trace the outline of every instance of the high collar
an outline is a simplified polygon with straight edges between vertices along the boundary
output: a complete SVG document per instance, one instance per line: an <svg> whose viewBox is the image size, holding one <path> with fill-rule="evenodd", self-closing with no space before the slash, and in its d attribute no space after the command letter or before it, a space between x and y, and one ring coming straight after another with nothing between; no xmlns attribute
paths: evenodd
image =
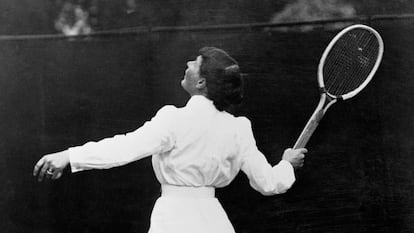
<svg viewBox="0 0 414 233"><path fill-rule="evenodd" d="M186 105L186 107L192 108L203 109L213 109L217 111L217 110L214 105L213 101L202 95L193 95L189 100Z"/></svg>

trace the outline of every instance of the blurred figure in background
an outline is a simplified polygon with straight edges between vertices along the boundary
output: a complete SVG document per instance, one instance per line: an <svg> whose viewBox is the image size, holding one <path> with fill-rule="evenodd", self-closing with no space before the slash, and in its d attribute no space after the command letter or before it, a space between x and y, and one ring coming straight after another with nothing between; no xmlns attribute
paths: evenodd
<svg viewBox="0 0 414 233"><path fill-rule="evenodd" d="M96 30L100 28L101 26L99 19L100 15L99 16L100 10L99 0L91 0L90 4L88 7L88 12L89 14L88 21L92 29L92 30Z"/></svg>
<svg viewBox="0 0 414 233"><path fill-rule="evenodd" d="M272 23L300 22L318 20L335 19L355 17L356 15L356 11L355 7L351 4L344 3L339 0L298 0L294 2L287 4L283 10L275 13L270 21ZM294 27L277 28L277 30L284 30L282 31L292 30L309 31L314 29L319 25L304 25L306 26ZM344 27L348 25L349 23L340 22L342 23L335 23L325 26L325 30L339 29Z"/></svg>
<svg viewBox="0 0 414 233"><path fill-rule="evenodd" d="M126 0L125 3L126 7L125 10L126 14L131 14L136 12L137 5L135 0Z"/></svg>
<svg viewBox="0 0 414 233"><path fill-rule="evenodd" d="M122 15L119 21L119 27L134 27L151 26L151 24L152 20L156 18L157 14L152 13L153 11L151 6L152 5L141 1L133 0L125 0L123 5L122 8Z"/></svg>
<svg viewBox="0 0 414 233"><path fill-rule="evenodd" d="M56 30L57 30L65 35L69 36L82 35L86 35L92 32L92 30L88 22L88 17L89 15L87 11L83 10L82 6L71 2L64 2L62 9L57 18L55 22L55 26Z"/></svg>

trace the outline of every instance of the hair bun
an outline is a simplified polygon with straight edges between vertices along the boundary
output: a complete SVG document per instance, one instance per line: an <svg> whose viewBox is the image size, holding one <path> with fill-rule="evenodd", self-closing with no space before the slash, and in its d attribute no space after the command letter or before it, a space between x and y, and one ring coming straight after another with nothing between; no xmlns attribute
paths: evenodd
<svg viewBox="0 0 414 233"><path fill-rule="evenodd" d="M240 68L239 67L237 64L233 64L233 65L228 66L224 69L225 73L225 75L229 75L237 73L239 73Z"/></svg>
<svg viewBox="0 0 414 233"><path fill-rule="evenodd" d="M199 50L202 57L202 62L200 66L200 75L206 79L207 87L207 98L213 101L216 108L220 111L233 109L237 105L241 103L243 96L243 81L240 73L240 69L235 59L230 56L223 50L212 47L205 47Z"/></svg>

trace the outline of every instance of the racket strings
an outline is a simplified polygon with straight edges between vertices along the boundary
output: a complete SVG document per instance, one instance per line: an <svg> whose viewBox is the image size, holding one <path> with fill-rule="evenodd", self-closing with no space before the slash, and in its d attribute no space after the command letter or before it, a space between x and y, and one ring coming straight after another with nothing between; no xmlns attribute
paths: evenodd
<svg viewBox="0 0 414 233"><path fill-rule="evenodd" d="M345 93L353 90L357 88L365 79L366 75L363 69L360 68L363 66L355 66L353 58L361 59L360 54L356 54L360 51L364 51L366 48L366 42L369 37L365 34L361 34L359 38L355 35L349 34L347 39L345 36L341 42L342 44L340 54L340 59L336 59L334 65L331 70L333 69L337 73L333 75L334 78L332 82L331 88L328 90L336 94ZM356 38L361 43L349 43L350 39L352 40ZM351 78L342 78L342 75L345 75ZM352 46L351 50L346 46ZM339 69L337 68L343 66L343 69ZM364 60L360 60L364 63L367 62Z"/></svg>
<svg viewBox="0 0 414 233"><path fill-rule="evenodd" d="M362 56L360 53L358 56L359 61L362 65L357 68L359 69L353 69L353 71L350 75L351 77L355 77L358 75L359 79L351 79L347 83L344 79L341 86L344 89L340 89L336 90L339 92L343 92L347 90L353 90L357 88L364 82L366 77L368 77L368 76L371 71L371 69L364 69L363 67L367 65L368 65L369 61L366 54L367 48L371 48L375 47L375 43L378 41L368 33L364 33L362 36L360 45L362 45L357 49L362 51ZM371 60L374 61L376 60Z"/></svg>
<svg viewBox="0 0 414 233"><path fill-rule="evenodd" d="M341 46L340 57L335 62L333 67L335 72L333 81L331 86L330 91L336 94L345 93L354 90L366 79L364 78L369 74L365 73L371 71L367 69L363 70L364 66L360 66L359 64L354 64L354 61L360 62L366 65L367 61L366 56L362 56L357 52L365 51L367 43L366 44L367 38L369 42L369 35L368 33L360 35L348 35L347 34L348 38L344 37L344 40L341 41L343 45ZM353 43L352 39L358 39L357 43ZM347 48L346 46L352 46L352 49ZM345 76L349 78L343 78L342 75L347 75ZM343 65L342 69L337 69L342 67ZM356 36L360 36L359 38Z"/></svg>
<svg viewBox="0 0 414 233"><path fill-rule="evenodd" d="M356 89L364 83L375 65L379 50L379 44L375 36L369 31L361 29L354 29L344 34L333 46L327 56L323 68L323 76L326 90L331 94L337 96L343 95Z"/></svg>
<svg viewBox="0 0 414 233"><path fill-rule="evenodd" d="M325 73L328 77L332 77L334 78L331 83L328 83L329 79L327 79L328 89L331 93L338 93L338 89L343 86L343 83L347 80L343 79L337 79L341 77L340 73L341 74L350 72L349 71L350 63L349 58L346 53L347 53L346 48L347 44L346 43L345 37L342 38L342 39L338 41L336 45L333 49L332 51L336 52L338 54L336 58L336 59L331 60L333 61L333 65L329 66L329 65L326 67L330 67L329 72ZM342 65L343 65L343 69L337 69ZM334 53L330 53L332 58Z"/></svg>

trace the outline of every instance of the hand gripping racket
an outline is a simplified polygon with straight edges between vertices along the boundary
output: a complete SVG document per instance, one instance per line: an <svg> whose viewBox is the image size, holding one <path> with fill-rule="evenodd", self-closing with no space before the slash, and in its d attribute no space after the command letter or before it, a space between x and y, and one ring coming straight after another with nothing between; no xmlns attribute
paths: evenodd
<svg viewBox="0 0 414 233"><path fill-rule="evenodd" d="M384 47L382 39L377 31L365 25L353 25L344 29L334 37L325 50L321 58L318 68L318 82L321 94L319 103L296 142L293 149L306 147L305 146L329 107L341 100L346 100L358 94L361 90L365 88L374 75L381 61L383 53Z"/></svg>

